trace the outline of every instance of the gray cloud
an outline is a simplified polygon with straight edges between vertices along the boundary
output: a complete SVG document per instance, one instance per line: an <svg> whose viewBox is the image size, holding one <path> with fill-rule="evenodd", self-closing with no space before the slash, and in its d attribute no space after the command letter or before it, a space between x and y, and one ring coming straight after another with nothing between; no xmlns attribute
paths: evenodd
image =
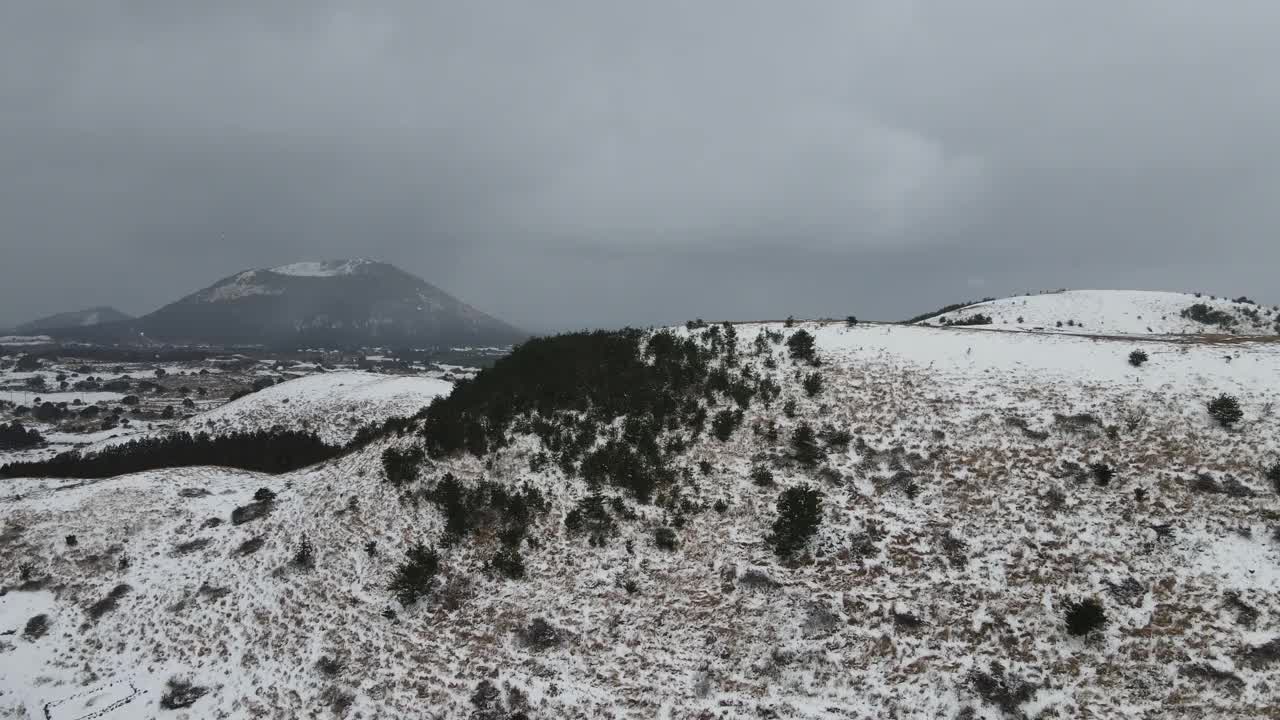
<svg viewBox="0 0 1280 720"><path fill-rule="evenodd" d="M735 318L844 313L897 318L968 296L1054 287L1134 286L1251 294L1274 302L1276 206L1280 52L1270 35L1280 15L1275 4L1242 0L1221 7L1183 0L1091 4L939 1L629 3L223 2L23 0L0 8L0 142L1 324L82 305L109 303L140 313L236 270L309 258L368 256L394 261L487 310L534 329L669 322L695 315Z"/></svg>

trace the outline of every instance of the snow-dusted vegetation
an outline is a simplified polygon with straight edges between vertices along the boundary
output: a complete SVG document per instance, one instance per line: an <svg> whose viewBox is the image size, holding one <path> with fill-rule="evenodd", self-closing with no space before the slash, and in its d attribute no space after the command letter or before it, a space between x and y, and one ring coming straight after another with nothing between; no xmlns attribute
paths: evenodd
<svg viewBox="0 0 1280 720"><path fill-rule="evenodd" d="M11 717L160 717L188 699L192 716L539 717L1157 717L1172 711L1208 717L1259 717L1271 712L1280 674L1276 417L1280 346L1260 341L1134 341L897 326L802 324L720 326L624 339L607 352L635 349L635 365L619 355L582 358L632 383L629 391L602 373L568 396L574 368L556 339L481 375L477 384L423 418L337 460L277 477L208 467L160 470L96 481L7 480L4 486L3 569L0 711ZM1223 394L1235 398L1240 417L1224 425L1208 403ZM342 387L327 376L304 395L327 397ZM507 386L538 366L546 381ZM1128 360L1136 346L1149 356L1139 367ZM573 351L606 352L590 341Z"/></svg>

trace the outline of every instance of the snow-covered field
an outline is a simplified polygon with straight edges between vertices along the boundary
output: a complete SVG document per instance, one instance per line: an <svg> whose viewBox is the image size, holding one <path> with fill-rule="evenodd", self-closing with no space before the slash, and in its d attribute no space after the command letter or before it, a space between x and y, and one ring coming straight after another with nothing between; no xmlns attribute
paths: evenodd
<svg viewBox="0 0 1280 720"><path fill-rule="evenodd" d="M1192 305L1202 304L1226 314L1234 320L1233 333L1249 335L1279 335L1280 316L1276 307L1237 302L1228 299L1173 292L1122 290L1073 290L1004 298L975 304L925 320L920 324L939 325L945 318L953 321L979 314L991 317L993 324L977 327L1002 330L1029 330L1097 335L1122 334L1148 335L1153 334L1218 334L1227 332L1221 328L1183 317L1181 313Z"/></svg>
<svg viewBox="0 0 1280 720"><path fill-rule="evenodd" d="M452 382L429 377L385 375L358 371L336 371L311 375L275 385L195 416L180 425L182 430L215 434L251 430L266 430L276 426L313 432L328 443L339 444L349 441L359 428L372 422L380 422L389 417L412 415L437 396L447 394L452 388Z"/></svg>
<svg viewBox="0 0 1280 720"><path fill-rule="evenodd" d="M13 480L1 485L0 568L0 654L0 717L115 720L183 716L157 706L166 682L178 676L208 688L187 717L477 717L472 699L482 681L492 683L509 713L482 717L627 718L1239 718L1280 717L1280 664L1253 650L1280 634L1280 500L1262 475L1280 452L1280 344L1259 340L1199 342L888 326L797 325L815 334L827 388L808 398L795 378L806 371L775 345L773 371L749 352L760 325L738 325L745 363L779 380L784 394L769 408L753 402L742 427L725 443L703 435L686 459L707 462L688 499L705 507L723 499L725 511L704 510L678 530L678 551L656 549L652 530L671 521L648 505L603 549L565 535L564 516L586 487L553 469L530 470L536 440L525 436L484 463L469 456L433 463L422 474L537 486L554 504L536 527L524 581L493 579L482 570L495 539L471 539L444 554L439 596L401 610L385 588L408 543L437 544L444 522L436 506L395 490L382 479L381 452L414 439L396 437L326 464L277 477L207 467L157 471L99 481ZM781 488L805 481L823 488L826 513L809 561L784 566L764 543L780 487L757 487L747 478L752 465L782 453L791 429L802 420L849 430L856 438L846 451L833 451L821 475L782 462L774 471ZM213 412L223 425L258 427L305 418L324 433L354 430L344 418L328 419L336 398L391 398L402 415L440 389L330 372L270 388ZM1103 633L1083 640L1064 631L1064 606L1085 596L1103 599L1110 621ZM1026 682L1026 691L1007 714L975 690L976 671ZM1205 400L1223 391L1238 395L1245 417L1233 431L1216 426L1205 411ZM238 526L226 521L261 486L279 494L270 516ZM536 617L561 630L561 643L542 649L519 641L519 632ZM316 567L304 572L289 563L304 536L315 546ZM1105 487L1086 476L1089 463L1105 463L1117 473ZM48 616L48 634L24 638L24 625L37 613ZM28 562L40 586L20 591L19 564ZM755 434L752 425L776 420L781 439ZM1136 369L1125 358L1138 347L1151 359ZM797 404L794 419L780 410L788 398Z"/></svg>

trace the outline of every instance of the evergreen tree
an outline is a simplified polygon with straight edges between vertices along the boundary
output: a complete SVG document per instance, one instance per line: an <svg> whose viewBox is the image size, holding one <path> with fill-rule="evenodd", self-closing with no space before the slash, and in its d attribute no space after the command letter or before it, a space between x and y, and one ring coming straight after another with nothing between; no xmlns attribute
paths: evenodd
<svg viewBox="0 0 1280 720"><path fill-rule="evenodd" d="M401 604L407 606L426 596L430 592L432 583L439 569L439 557L435 550L429 550L420 543L416 543L407 552L405 562L398 566L389 587Z"/></svg>
<svg viewBox="0 0 1280 720"><path fill-rule="evenodd" d="M813 467L822 457L822 452L818 445L815 430L807 423L801 423L792 434L791 443L793 456L800 464L806 467Z"/></svg>
<svg viewBox="0 0 1280 720"><path fill-rule="evenodd" d="M1238 399L1230 395L1222 394L1210 401L1207 406L1209 414L1223 427L1229 429L1244 417Z"/></svg>
<svg viewBox="0 0 1280 720"><path fill-rule="evenodd" d="M802 329L795 332L788 338L787 343L790 357L794 360L803 361L812 363L815 359L815 339L813 335L807 331Z"/></svg>
<svg viewBox="0 0 1280 720"><path fill-rule="evenodd" d="M807 396L813 397L819 394L823 388L823 379L820 373L816 372L807 374L803 381L803 388Z"/></svg>
<svg viewBox="0 0 1280 720"><path fill-rule="evenodd" d="M774 549L776 554L782 557L790 556L802 548L817 531L823 516L823 496L821 492L806 485L801 485L784 490L779 496L776 507L777 517L772 526L772 533L765 539Z"/></svg>

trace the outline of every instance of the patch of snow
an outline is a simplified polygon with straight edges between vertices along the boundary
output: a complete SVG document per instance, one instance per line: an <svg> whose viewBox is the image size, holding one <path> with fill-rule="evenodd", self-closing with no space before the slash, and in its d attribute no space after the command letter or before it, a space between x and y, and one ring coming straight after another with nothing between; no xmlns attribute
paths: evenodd
<svg viewBox="0 0 1280 720"><path fill-rule="evenodd" d="M1237 590L1250 590L1272 592L1280 583L1280 553L1267 545L1268 540L1261 540L1236 534L1206 541L1196 558L1193 566L1196 571L1213 575L1221 579L1225 587Z"/></svg>
<svg viewBox="0 0 1280 720"><path fill-rule="evenodd" d="M260 284L256 282L258 271L252 270L238 274L230 281L207 290L200 299L206 302L221 302L230 301L257 295L278 295L283 294L284 290Z"/></svg>
<svg viewBox="0 0 1280 720"><path fill-rule="evenodd" d="M361 268L373 262L366 259L353 259L351 260L323 261L312 261L300 262L271 268L270 272L281 275L300 277L331 277L355 274Z"/></svg>
<svg viewBox="0 0 1280 720"><path fill-rule="evenodd" d="M20 346L25 345L37 345L50 343L54 340L49 336L43 335L32 336L22 335L8 335L4 336L0 336L0 345Z"/></svg>

